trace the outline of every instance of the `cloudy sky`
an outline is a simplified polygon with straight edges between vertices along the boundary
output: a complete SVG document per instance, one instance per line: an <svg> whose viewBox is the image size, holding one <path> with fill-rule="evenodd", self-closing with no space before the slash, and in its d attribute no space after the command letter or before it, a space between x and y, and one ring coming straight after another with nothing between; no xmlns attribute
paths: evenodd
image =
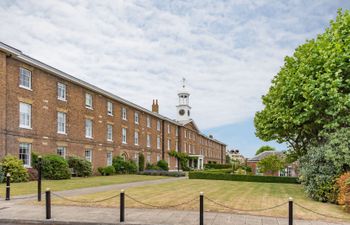
<svg viewBox="0 0 350 225"><path fill-rule="evenodd" d="M192 117L203 131L227 143L230 148L238 148L247 156L252 156L258 147L264 143L254 136L253 118L256 111L262 108L261 97L267 90L273 77L282 65L284 56L291 55L297 46L323 32L330 19L334 19L338 8L350 9L350 1L340 0L296 0L290 1L256 0L252 1L242 0L223 1L213 0L169 1L164 0L152 1L87 1L83 0L51 1L29 1L1 0L0 5L0 41L20 49L26 54L149 109L153 99L159 99L161 113L172 118L176 118L177 93L182 77L186 77L191 95ZM286 146L273 143L268 143L282 150Z"/></svg>

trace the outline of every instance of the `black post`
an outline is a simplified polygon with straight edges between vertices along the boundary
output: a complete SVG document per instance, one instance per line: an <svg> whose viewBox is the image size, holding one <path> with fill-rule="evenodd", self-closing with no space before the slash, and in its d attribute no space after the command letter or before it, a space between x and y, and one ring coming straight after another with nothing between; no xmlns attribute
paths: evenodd
<svg viewBox="0 0 350 225"><path fill-rule="evenodd" d="M288 212L289 221L288 225L293 225L293 200L290 196L289 201L289 214Z"/></svg>
<svg viewBox="0 0 350 225"><path fill-rule="evenodd" d="M38 183L37 182L38 186L37 190L38 192L38 200L39 202L41 201L41 197L42 181L41 183L42 179L42 158L40 155L38 158Z"/></svg>
<svg viewBox="0 0 350 225"><path fill-rule="evenodd" d="M51 219L51 192L49 188L47 188L45 193L46 197L46 219Z"/></svg>
<svg viewBox="0 0 350 225"><path fill-rule="evenodd" d="M204 225L204 197L203 192L200 192L200 214L199 219L200 225Z"/></svg>
<svg viewBox="0 0 350 225"><path fill-rule="evenodd" d="M6 178L6 198L5 200L9 201L10 199L10 175L11 174L7 173Z"/></svg>
<svg viewBox="0 0 350 225"><path fill-rule="evenodd" d="M120 222L125 222L125 195L124 190L121 190L120 195Z"/></svg>

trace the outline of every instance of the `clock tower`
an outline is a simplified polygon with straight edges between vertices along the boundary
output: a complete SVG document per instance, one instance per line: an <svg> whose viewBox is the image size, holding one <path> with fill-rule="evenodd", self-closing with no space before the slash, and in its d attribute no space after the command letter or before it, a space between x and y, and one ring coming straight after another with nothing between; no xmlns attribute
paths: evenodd
<svg viewBox="0 0 350 225"><path fill-rule="evenodd" d="M178 91L179 103L176 107L177 107L177 120L180 122L186 123L187 122L190 120L190 112L191 108L189 105L189 97L190 95L186 88L185 82L186 80L184 77L182 80L182 88Z"/></svg>

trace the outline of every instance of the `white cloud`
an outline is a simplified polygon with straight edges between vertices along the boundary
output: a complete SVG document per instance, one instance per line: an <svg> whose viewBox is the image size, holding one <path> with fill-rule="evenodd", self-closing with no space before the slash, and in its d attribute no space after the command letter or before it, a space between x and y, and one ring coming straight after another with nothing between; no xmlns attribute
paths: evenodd
<svg viewBox="0 0 350 225"><path fill-rule="evenodd" d="M147 108L151 105L152 99L156 98L160 99L160 109L162 114L175 118L176 93L179 87L181 78L186 76L191 93L192 114L198 125L204 129L238 122L253 117L254 113L261 108L260 96L266 92L271 80L283 63L284 56L292 53L295 47L323 30L329 19L335 17L337 7L341 7L342 1L266 1L124 1L37 1L1 1L0 6L0 40L21 50L26 54Z"/></svg>

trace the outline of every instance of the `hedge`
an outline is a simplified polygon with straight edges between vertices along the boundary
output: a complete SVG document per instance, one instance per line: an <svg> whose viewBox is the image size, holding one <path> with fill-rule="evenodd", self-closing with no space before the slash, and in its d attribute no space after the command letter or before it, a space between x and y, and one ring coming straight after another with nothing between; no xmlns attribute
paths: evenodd
<svg viewBox="0 0 350 225"><path fill-rule="evenodd" d="M232 168L232 165L230 164L204 164L204 168L207 169L225 169Z"/></svg>
<svg viewBox="0 0 350 225"><path fill-rule="evenodd" d="M298 178L296 177L286 177L268 176L264 176L244 175L237 175L221 173L200 172L192 171L193 172L189 172L189 179L201 179L222 180L240 181L253 182L274 183L299 183Z"/></svg>
<svg viewBox="0 0 350 225"><path fill-rule="evenodd" d="M160 176L168 176L177 177L181 177L187 175L183 172L179 171L172 171L156 170L145 170L143 171L138 173L139 175L143 175Z"/></svg>

